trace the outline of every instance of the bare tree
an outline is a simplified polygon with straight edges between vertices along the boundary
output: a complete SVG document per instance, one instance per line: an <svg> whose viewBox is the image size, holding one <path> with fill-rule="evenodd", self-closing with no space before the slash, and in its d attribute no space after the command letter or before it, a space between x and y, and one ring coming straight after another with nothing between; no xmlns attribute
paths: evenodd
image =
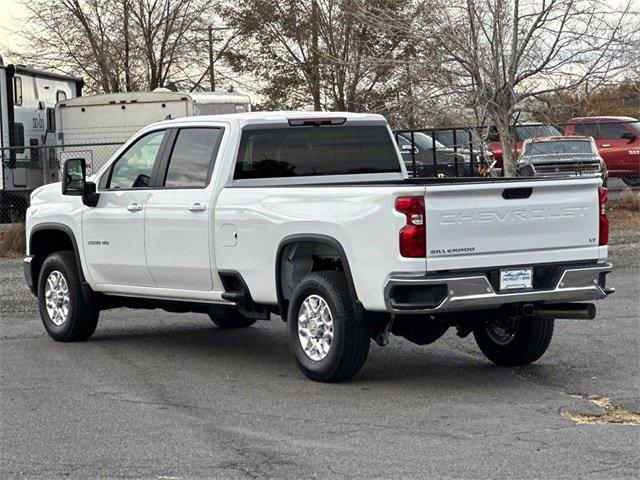
<svg viewBox="0 0 640 480"><path fill-rule="evenodd" d="M228 58L237 71L257 77L262 86L260 93L264 98L266 108L301 107L312 105L316 109L358 110L369 109L383 109L396 75L394 62L404 50L405 35L401 31L379 30L364 22L356 14L359 8L371 13L378 9L395 18L411 19L408 10L412 0L279 0L241 0L232 5L225 15L231 24L244 34L244 41L240 48L229 53Z"/></svg>
<svg viewBox="0 0 640 480"><path fill-rule="evenodd" d="M619 81L622 72L632 61L629 48L638 39L638 12L628 3L599 0L451 0L440 8L422 8L423 20L412 24L411 36L419 51L437 52L435 59L441 72L442 81L430 86L449 93L478 114L480 121L487 120L497 128L503 146L505 171L508 176L515 172L515 141L513 125L526 102L551 93L575 90L588 83L593 87ZM394 19L379 13L367 18L379 28L406 30L406 25L394 23ZM434 59L418 57L411 62L432 68ZM430 82L438 75L429 75Z"/></svg>
<svg viewBox="0 0 640 480"><path fill-rule="evenodd" d="M84 77L90 89L103 92L112 92L147 89L170 85L191 87L206 65L206 53L199 49L202 33L197 26L210 21L218 2L214 0L22 0L27 15L20 33L28 46L28 51L11 52L22 61L38 67L76 73Z"/></svg>

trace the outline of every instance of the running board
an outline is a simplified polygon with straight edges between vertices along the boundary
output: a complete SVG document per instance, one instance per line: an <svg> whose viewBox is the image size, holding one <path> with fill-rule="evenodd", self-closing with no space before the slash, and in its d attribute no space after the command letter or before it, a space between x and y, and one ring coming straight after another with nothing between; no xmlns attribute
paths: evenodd
<svg viewBox="0 0 640 480"><path fill-rule="evenodd" d="M221 297L225 300L239 304L244 304L247 302L247 298L245 292L241 291L228 291L221 294Z"/></svg>

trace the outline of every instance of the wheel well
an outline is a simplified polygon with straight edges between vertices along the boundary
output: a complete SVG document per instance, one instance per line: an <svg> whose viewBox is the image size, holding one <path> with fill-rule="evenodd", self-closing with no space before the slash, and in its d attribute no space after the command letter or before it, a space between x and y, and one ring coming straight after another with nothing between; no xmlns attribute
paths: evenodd
<svg viewBox="0 0 640 480"><path fill-rule="evenodd" d="M77 256L74 243L69 234L61 230L53 229L42 229L33 233L30 240L29 249L29 253L34 257L31 263L32 274L34 281L37 283L41 267L48 255L57 251L62 251L66 250L71 251Z"/></svg>
<svg viewBox="0 0 640 480"><path fill-rule="evenodd" d="M277 265L276 278L278 289L278 301L281 317L286 320L288 304L294 289L307 274L318 271L339 271L345 273L352 297L356 299L348 264L341 247L333 242L322 240L302 239L287 243L281 247Z"/></svg>

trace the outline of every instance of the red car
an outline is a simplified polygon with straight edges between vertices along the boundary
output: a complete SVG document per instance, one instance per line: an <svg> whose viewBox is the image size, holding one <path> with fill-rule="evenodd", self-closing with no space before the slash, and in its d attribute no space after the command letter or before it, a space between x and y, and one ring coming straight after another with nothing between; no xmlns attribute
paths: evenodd
<svg viewBox="0 0 640 480"><path fill-rule="evenodd" d="M600 154L606 165L610 177L619 177L629 186L640 186L640 121L634 118L628 117L600 116L602 117L584 117L571 119L567 125L565 135L570 136L576 135L593 137Z"/></svg>
<svg viewBox="0 0 640 480"><path fill-rule="evenodd" d="M515 126L516 146L514 153L515 156L519 156L522 150L523 142L531 138L557 136L562 134L556 128L550 125L535 123L522 123ZM496 161L496 168L503 168L503 151L499 136L496 131L495 127L490 127L486 145L490 152L494 157Z"/></svg>

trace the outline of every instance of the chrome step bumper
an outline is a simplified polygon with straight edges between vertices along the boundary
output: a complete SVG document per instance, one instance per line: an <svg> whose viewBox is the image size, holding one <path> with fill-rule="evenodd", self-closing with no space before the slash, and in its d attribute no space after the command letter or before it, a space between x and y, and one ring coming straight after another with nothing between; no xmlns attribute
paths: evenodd
<svg viewBox="0 0 640 480"><path fill-rule="evenodd" d="M386 308L389 312L401 314L450 312L479 309L498 308L506 304L539 302L555 303L603 299L615 290L604 286L604 275L612 271L612 265L608 263L593 263L595 264L562 267L563 271L552 287L515 292L501 293L495 290L487 275L470 273L450 274L443 276L393 276L387 281L384 291ZM412 289L418 294L412 295L420 298L420 290L424 291L424 297L430 300L421 302L416 298L412 301L398 301L397 287L419 287Z"/></svg>

